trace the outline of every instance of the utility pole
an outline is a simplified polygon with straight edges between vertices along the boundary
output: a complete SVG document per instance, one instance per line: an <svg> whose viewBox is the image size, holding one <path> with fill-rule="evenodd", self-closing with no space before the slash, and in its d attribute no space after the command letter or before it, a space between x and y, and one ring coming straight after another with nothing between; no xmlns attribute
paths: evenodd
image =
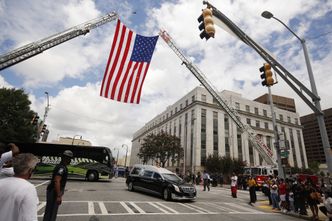
<svg viewBox="0 0 332 221"><path fill-rule="evenodd" d="M126 146L126 150L125 161L125 165L124 165L126 168L127 164L127 159L128 149L128 145L124 144L123 143L122 147L125 146Z"/></svg>

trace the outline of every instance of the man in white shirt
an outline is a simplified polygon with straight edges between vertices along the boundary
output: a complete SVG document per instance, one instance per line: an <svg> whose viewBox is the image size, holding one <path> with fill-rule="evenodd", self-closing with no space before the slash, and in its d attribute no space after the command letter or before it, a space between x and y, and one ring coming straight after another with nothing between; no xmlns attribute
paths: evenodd
<svg viewBox="0 0 332 221"><path fill-rule="evenodd" d="M3 143L0 143L0 170L2 169L7 162L11 161L13 157L15 157L18 153L19 155L19 149L15 144L11 143L10 142L7 146Z"/></svg>
<svg viewBox="0 0 332 221"><path fill-rule="evenodd" d="M31 183L27 181L31 176L36 165L39 159L32 154L28 153L23 153L18 155L14 158L12 162L15 174L13 177L4 178L0 180L0 202L2 202L0 208L0 216L1 220L12 221L37 221L37 206L39 202L37 194L35 187Z"/></svg>
<svg viewBox="0 0 332 221"><path fill-rule="evenodd" d="M237 182L238 178L234 172L232 173L231 182L231 193L233 198L237 198Z"/></svg>

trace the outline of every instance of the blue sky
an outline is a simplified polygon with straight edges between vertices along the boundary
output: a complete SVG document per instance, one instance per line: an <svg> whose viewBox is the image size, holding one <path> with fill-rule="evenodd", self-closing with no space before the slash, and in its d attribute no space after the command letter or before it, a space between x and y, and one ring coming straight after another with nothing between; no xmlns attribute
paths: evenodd
<svg viewBox="0 0 332 221"><path fill-rule="evenodd" d="M42 117L46 103L44 91L49 92L51 108L47 120L50 130L50 140L55 140L59 137L79 135L97 145L104 145L112 147L120 147L124 144L130 145L133 134L147 122L194 88L200 84L164 42L160 38L155 49L150 68L143 87L141 103L137 105L120 103L100 97L99 92L116 22L111 22L91 31L85 37L79 37L58 46L28 60L0 72L0 86L22 88L28 93L32 102L32 108ZM207 41L200 39L197 19L204 6L201 1L184 0L172 1L155 1L143 0L135 1L99 0L95 1L61 0L56 1L46 0L42 1L0 0L0 55L30 42L36 41L115 10L127 26L142 35L157 35L160 28L164 29L176 40L177 44L195 63L206 75L218 90L229 90L241 93L244 98L253 99L267 92L267 88L261 87L258 68L265 62L252 49L217 26L215 38ZM332 108L332 101L329 89L332 84L330 69L332 62L332 2L327 0L308 1L302 0L295 1L259 0L247 1L214 0L209 1L228 17L252 38L270 51L293 75L310 88L301 43L277 21L264 19L259 15L265 10L269 10L301 37L306 39L317 86L323 108ZM295 98L299 114L303 115L312 112L300 99L279 77L279 83L272 88L272 93ZM124 154L124 148L119 154Z"/></svg>

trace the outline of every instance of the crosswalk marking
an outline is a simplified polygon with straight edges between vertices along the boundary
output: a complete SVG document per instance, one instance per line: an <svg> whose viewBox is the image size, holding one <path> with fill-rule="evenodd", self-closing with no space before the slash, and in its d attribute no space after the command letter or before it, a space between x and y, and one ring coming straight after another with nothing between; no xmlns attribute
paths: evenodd
<svg viewBox="0 0 332 221"><path fill-rule="evenodd" d="M120 204L126 209L129 214L135 214L133 210L127 206L125 202L121 201Z"/></svg>
<svg viewBox="0 0 332 221"><path fill-rule="evenodd" d="M252 209L242 206L239 205L234 203L226 203L224 204L229 205L236 208L249 212L258 213L262 213L262 212Z"/></svg>
<svg viewBox="0 0 332 221"><path fill-rule="evenodd" d="M80 216L89 216L93 215L102 216L149 215L191 215L195 214L199 215L206 214L238 214L259 215L266 214L274 215L276 214L260 211L243 203L217 202L198 202L188 203L156 201L86 201L62 201L66 204L66 208L77 208L77 203L83 204L87 205L87 210L84 212L78 213L74 211L70 214L67 212L63 213L60 208L58 215L63 217ZM39 214L38 217L42 217L43 208L44 208L47 202L40 202L37 209ZM105 204L110 202L114 207L110 213L106 208ZM151 206L156 209L147 209L147 205ZM94 205L98 205L96 211ZM113 205L117 202L117 206Z"/></svg>
<svg viewBox="0 0 332 221"><path fill-rule="evenodd" d="M167 214L168 214L170 213L159 206L152 202L149 202L149 206L150 205L158 209L164 213Z"/></svg>
<svg viewBox="0 0 332 221"><path fill-rule="evenodd" d="M88 214L91 215L95 215L94 206L94 202L90 201L88 203Z"/></svg>
<svg viewBox="0 0 332 221"><path fill-rule="evenodd" d="M104 203L102 202L98 202L101 212L103 215L107 215L108 213L107 209L106 208Z"/></svg>
<svg viewBox="0 0 332 221"><path fill-rule="evenodd" d="M129 204L133 206L139 213L143 214L147 213L139 207L133 202L129 202Z"/></svg>
<svg viewBox="0 0 332 221"><path fill-rule="evenodd" d="M173 213L176 214L180 213L175 210L159 202L156 202L157 205L158 203L158 205L167 209Z"/></svg>
<svg viewBox="0 0 332 221"><path fill-rule="evenodd" d="M42 202L38 205L37 210L37 214L39 211L40 210L46 205L46 202Z"/></svg>
<svg viewBox="0 0 332 221"><path fill-rule="evenodd" d="M208 204L218 209L220 209L224 211L236 212L238 212L234 210L229 208L224 207L218 204L215 204L207 202L207 204Z"/></svg>
<svg viewBox="0 0 332 221"><path fill-rule="evenodd" d="M190 206L186 204L182 204L180 203L179 205L183 206L192 210L194 210L194 211L202 214L205 213L205 212L201 210L202 208L197 207L195 208L194 206L190 205Z"/></svg>

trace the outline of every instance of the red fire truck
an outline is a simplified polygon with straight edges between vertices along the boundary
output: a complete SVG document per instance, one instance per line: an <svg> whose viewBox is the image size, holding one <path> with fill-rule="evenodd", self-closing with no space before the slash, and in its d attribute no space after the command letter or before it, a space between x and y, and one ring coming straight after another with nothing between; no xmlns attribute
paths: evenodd
<svg viewBox="0 0 332 221"><path fill-rule="evenodd" d="M256 181L258 189L259 187L260 189L263 185L266 179L271 175L278 175L278 171L276 167L268 166L259 166L245 167L244 170L244 176L248 176L251 175Z"/></svg>

